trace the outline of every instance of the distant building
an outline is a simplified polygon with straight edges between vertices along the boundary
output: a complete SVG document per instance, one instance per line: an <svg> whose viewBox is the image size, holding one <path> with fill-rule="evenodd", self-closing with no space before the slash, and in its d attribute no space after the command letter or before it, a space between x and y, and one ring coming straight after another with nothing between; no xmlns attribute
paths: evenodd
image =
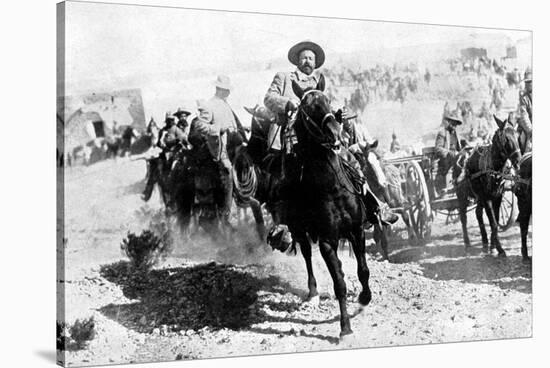
<svg viewBox="0 0 550 368"><path fill-rule="evenodd" d="M76 96L59 97L57 106L58 134L63 134L64 142L64 151L70 151L76 147L85 145L98 138L108 137L118 133L114 131L129 125L139 131L144 131L146 126L142 97L140 89L131 89L111 92L93 93Z"/></svg>

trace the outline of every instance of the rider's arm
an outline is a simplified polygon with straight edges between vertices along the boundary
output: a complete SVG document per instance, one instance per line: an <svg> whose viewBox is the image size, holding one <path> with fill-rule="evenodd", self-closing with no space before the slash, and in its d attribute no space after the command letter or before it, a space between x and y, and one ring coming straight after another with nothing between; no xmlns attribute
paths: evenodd
<svg viewBox="0 0 550 368"><path fill-rule="evenodd" d="M438 157L443 158L441 157L446 157L449 152L449 150L445 148L445 135L440 132L439 132L436 138L435 145L435 151Z"/></svg>
<svg viewBox="0 0 550 368"><path fill-rule="evenodd" d="M519 114L519 115L517 120L519 125L528 136L532 136L532 123L529 117L526 106L523 104L521 100L520 99Z"/></svg>
<svg viewBox="0 0 550 368"><path fill-rule="evenodd" d="M275 76L265 96L264 101L265 106L270 110L276 114L286 114L286 107L288 103L291 99L289 97L282 95L284 94L285 82L286 77L284 73L280 72L275 75Z"/></svg>
<svg viewBox="0 0 550 368"><path fill-rule="evenodd" d="M164 142L164 138L166 131L165 129L161 129L159 132L159 134L157 142L157 146L161 148L164 148L165 144Z"/></svg>
<svg viewBox="0 0 550 368"><path fill-rule="evenodd" d="M220 127L213 118L213 112L209 109L205 108L201 110L197 120L195 122L195 129L204 134L211 136L216 136L220 135Z"/></svg>

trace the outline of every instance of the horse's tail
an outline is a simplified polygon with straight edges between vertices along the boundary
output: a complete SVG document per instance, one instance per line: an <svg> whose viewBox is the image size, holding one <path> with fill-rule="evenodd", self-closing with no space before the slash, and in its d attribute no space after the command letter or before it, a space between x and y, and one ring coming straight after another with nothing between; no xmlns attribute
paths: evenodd
<svg viewBox="0 0 550 368"><path fill-rule="evenodd" d="M234 164L232 169L234 189L233 192L237 205L241 207L249 205L254 198L255 195L258 188L258 179L255 166L253 163L251 158L243 148L236 153Z"/></svg>

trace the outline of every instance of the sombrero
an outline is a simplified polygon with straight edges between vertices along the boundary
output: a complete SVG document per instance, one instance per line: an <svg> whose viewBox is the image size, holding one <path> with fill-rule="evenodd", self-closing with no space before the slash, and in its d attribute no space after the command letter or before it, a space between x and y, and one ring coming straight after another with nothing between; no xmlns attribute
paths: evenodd
<svg viewBox="0 0 550 368"><path fill-rule="evenodd" d="M175 113L173 114L175 117L179 117L180 113L181 114L191 115L193 110L186 106L182 107L179 107Z"/></svg>
<svg viewBox="0 0 550 368"><path fill-rule="evenodd" d="M461 125L463 122L461 118L456 115L448 113L443 116L444 120L452 121L453 122L457 123L457 125Z"/></svg>
<svg viewBox="0 0 550 368"><path fill-rule="evenodd" d="M322 48L317 44L313 42L309 41L302 41L291 47L288 53L288 58L291 63L298 66L299 58L299 54L304 50L311 50L315 54L316 58L316 64L315 68L318 68L322 66L325 60L325 54Z"/></svg>

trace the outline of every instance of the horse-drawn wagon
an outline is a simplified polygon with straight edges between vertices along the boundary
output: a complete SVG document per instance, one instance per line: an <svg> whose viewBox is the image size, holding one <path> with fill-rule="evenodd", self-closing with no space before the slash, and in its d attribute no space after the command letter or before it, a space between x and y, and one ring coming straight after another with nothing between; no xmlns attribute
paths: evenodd
<svg viewBox="0 0 550 368"><path fill-rule="evenodd" d="M411 226L418 240L425 241L430 238L432 226L436 213L445 216L448 223L458 218L459 201L456 195L456 188L449 179L447 186L442 190L438 190L436 186L437 160L434 147L423 147L422 154L382 159L382 164L385 168L390 165L394 166L400 174L400 184L404 202L399 210L404 211L409 215ZM517 200L512 190L513 186L513 180L505 179L501 182L503 197L500 208L498 222L499 230L504 231L512 226L517 216ZM469 201L468 212L476 207L475 201ZM450 172L448 177L453 176Z"/></svg>

